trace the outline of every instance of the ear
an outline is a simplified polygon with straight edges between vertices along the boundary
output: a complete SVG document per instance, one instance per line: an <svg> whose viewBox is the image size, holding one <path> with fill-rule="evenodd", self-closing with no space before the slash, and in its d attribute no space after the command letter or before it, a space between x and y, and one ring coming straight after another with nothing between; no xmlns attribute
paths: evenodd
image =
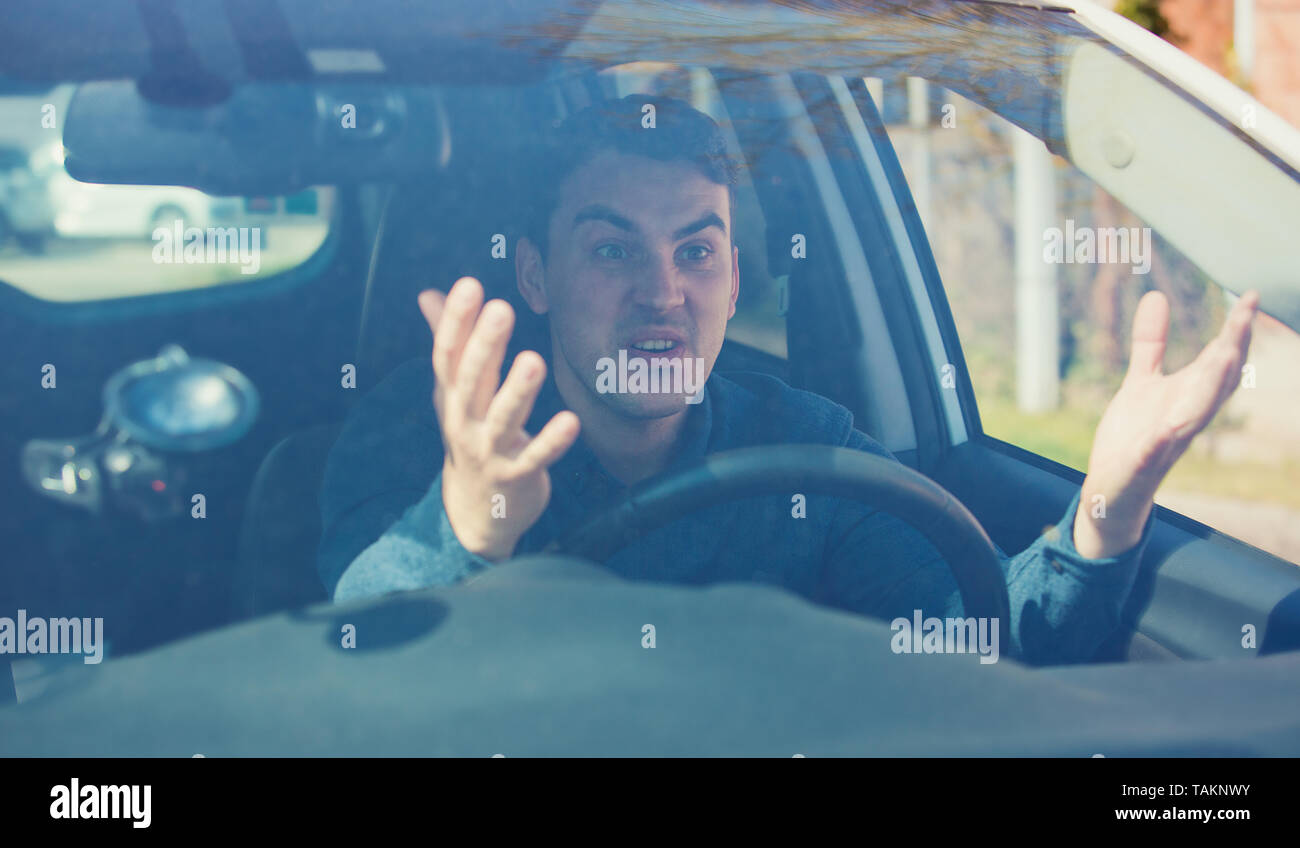
<svg viewBox="0 0 1300 848"><path fill-rule="evenodd" d="M733 269L729 308L728 319L734 317L736 310L736 304L738 299L739 285L740 281L739 276L738 247L733 244Z"/></svg>
<svg viewBox="0 0 1300 848"><path fill-rule="evenodd" d="M518 291L533 312L539 315L546 314L549 308L546 292L545 267L539 251L529 238L522 237L517 244L515 256L516 276Z"/></svg>

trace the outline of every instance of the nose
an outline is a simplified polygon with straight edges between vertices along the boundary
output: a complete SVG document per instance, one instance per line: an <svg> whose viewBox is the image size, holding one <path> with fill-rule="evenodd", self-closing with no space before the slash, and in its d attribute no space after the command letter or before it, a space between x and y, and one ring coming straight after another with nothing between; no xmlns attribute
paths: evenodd
<svg viewBox="0 0 1300 848"><path fill-rule="evenodd" d="M634 290L634 299L637 304L662 312L684 305L684 288L681 275L671 257L656 254L649 257L638 276Z"/></svg>

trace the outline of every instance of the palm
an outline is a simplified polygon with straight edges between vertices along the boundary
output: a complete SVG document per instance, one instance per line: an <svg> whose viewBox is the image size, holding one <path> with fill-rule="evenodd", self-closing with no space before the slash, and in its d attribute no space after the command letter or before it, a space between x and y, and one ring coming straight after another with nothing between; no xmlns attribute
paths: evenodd
<svg viewBox="0 0 1300 848"><path fill-rule="evenodd" d="M1259 298L1252 292L1242 297L1230 314L1218 336L1203 349L1193 362L1176 372L1164 375L1162 365L1166 346L1169 318L1169 304L1162 294L1153 291L1143 298L1135 315L1130 366L1122 386L1108 406L1098 426L1088 472L1122 489L1139 483L1152 492L1198 432L1204 429L1238 384L1250 341L1250 326Z"/></svg>

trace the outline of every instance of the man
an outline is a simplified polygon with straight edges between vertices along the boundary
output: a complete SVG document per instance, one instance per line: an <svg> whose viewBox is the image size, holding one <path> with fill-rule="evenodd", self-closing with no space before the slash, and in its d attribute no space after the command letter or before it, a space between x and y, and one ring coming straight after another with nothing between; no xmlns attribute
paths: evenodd
<svg viewBox="0 0 1300 848"><path fill-rule="evenodd" d="M522 351L500 379L516 315L505 301L484 302L483 289L474 278L460 278L447 294L423 291L418 303L433 333L432 362L402 365L356 409L331 456L323 492L322 578L337 601L432 585L451 585L516 554L536 551L646 477L688 466L707 453L758 444L822 443L890 456L884 448L852 426L852 414L837 404L764 375L711 373L739 294L738 251L732 240L734 170L715 122L680 100L633 96L596 105L572 117L558 133L534 225L515 251L517 288L530 309L548 320L551 366L535 351ZM1161 374L1169 307L1161 294L1147 294L1135 316L1130 371L1098 426L1086 481L1056 528L1004 564L1011 603L1010 653L1035 664L1085 660L1117 628L1150 526L1153 494L1166 472L1236 387L1258 299L1253 292L1239 299L1218 338L1180 373ZM894 517L853 502L809 496L804 517L793 517L790 496L724 502L663 528L612 556L606 566L627 577L701 584L732 579L774 582L818 602L877 617L960 616L962 602L949 567L921 535ZM701 397L686 380L668 380L656 393L624 391L629 381L609 378L608 366L658 358L680 361L675 373L708 375ZM641 128L642 104L656 105L657 128ZM1104 520L1077 506L1105 496ZM426 405L431 393L438 427Z"/></svg>

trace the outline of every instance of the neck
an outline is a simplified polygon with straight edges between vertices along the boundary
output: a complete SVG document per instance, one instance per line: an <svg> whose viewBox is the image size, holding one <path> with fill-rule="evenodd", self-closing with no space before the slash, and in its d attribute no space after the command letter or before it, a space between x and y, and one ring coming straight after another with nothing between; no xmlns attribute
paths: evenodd
<svg viewBox="0 0 1300 848"><path fill-rule="evenodd" d="M591 392L566 368L558 367L555 373L556 387L566 406L578 416L582 425L581 438L607 471L625 485L632 485L658 473L668 466L675 453L690 407L684 405L682 411L662 418L641 419L624 416L592 396Z"/></svg>

